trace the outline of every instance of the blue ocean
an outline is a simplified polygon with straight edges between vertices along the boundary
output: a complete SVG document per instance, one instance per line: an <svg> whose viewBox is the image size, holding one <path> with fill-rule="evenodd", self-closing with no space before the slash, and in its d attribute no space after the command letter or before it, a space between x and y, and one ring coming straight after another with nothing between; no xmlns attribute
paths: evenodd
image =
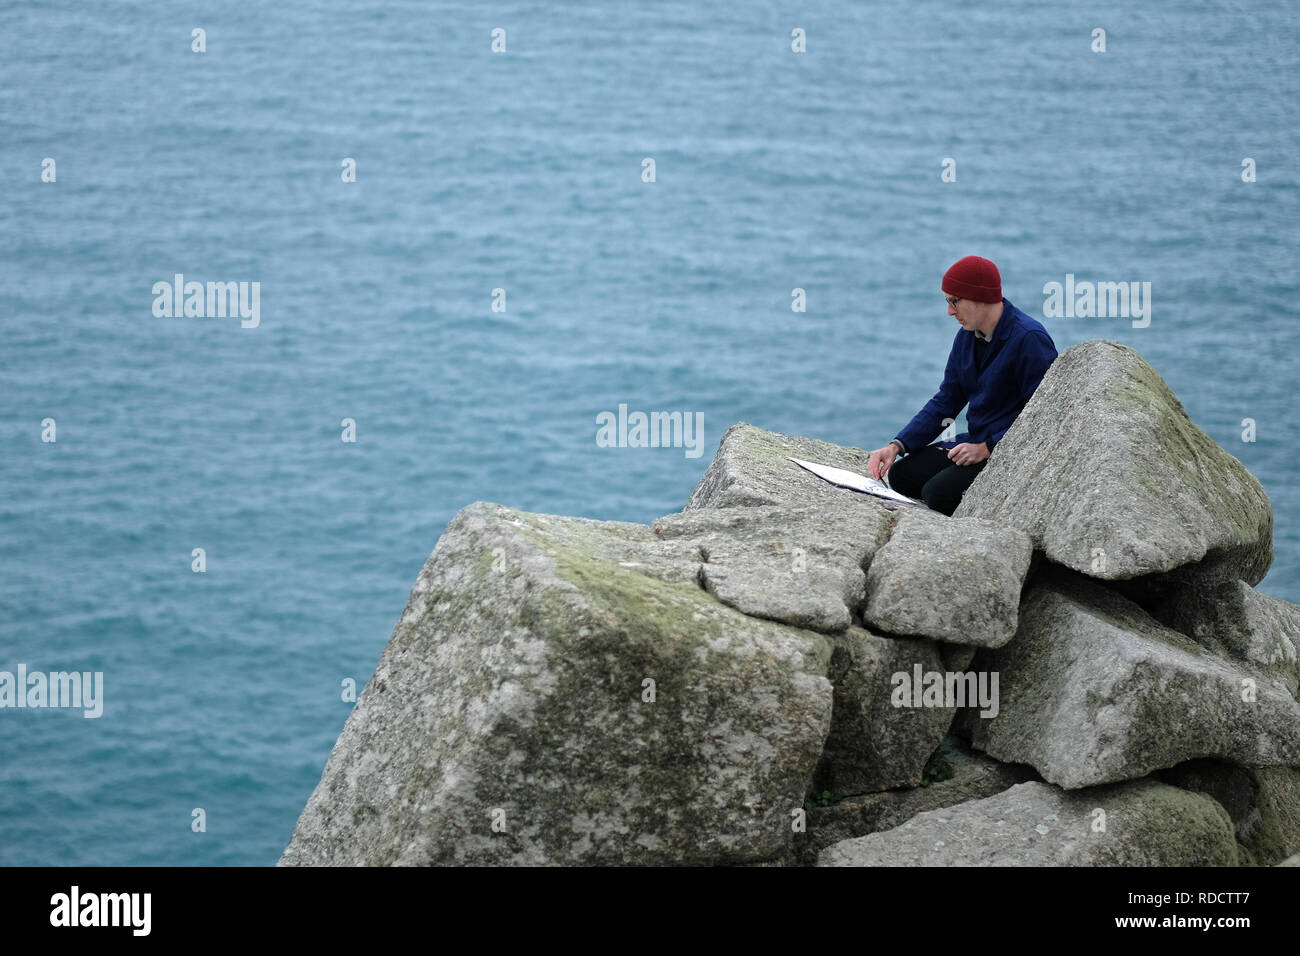
<svg viewBox="0 0 1300 956"><path fill-rule="evenodd" d="M1259 478L1274 505L1276 561L1259 590L1300 604L1300 485L1293 477L1300 245L1300 11L1288 4L1191 2L1174 5L915 2L910 4L385 2L174 5L13 0L0 8L0 670L102 672L102 716L59 708L0 709L0 865L272 865L278 858L348 716L347 682L363 688L441 531L459 508L484 499L531 511L643 522L680 510L734 422L874 449L890 440L937 389L956 328L938 287L945 268L969 253L996 261L1007 299L1045 323L1059 348L1107 337L1138 349L1175 391L1193 420ZM596 418L619 408L701 415L703 449L600 446ZM1126 316L1046 317L1044 285L1071 281L1151 283L1146 325ZM168 284L244 283L248 313L172 314Z"/></svg>

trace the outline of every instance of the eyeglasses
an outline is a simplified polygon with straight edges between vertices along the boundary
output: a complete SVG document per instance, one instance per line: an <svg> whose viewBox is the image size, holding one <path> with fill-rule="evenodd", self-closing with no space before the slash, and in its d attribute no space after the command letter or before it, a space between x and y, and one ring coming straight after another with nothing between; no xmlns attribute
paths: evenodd
<svg viewBox="0 0 1300 956"><path fill-rule="evenodd" d="M945 295L945 299L950 306L954 306L958 303L962 298L949 295Z"/></svg>

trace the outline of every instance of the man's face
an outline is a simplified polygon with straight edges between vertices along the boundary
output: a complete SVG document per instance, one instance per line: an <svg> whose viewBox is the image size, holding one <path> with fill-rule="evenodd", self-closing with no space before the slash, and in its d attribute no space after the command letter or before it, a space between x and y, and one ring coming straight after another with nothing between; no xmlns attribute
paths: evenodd
<svg viewBox="0 0 1300 956"><path fill-rule="evenodd" d="M975 318L972 313L974 304L971 300L949 296L945 296L948 303L948 314L955 317L963 328L970 329L975 328Z"/></svg>

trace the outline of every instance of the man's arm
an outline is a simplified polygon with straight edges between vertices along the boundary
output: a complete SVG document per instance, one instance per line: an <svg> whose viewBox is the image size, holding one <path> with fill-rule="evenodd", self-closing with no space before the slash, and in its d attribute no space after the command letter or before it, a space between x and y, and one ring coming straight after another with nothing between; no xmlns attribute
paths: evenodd
<svg viewBox="0 0 1300 956"><path fill-rule="evenodd" d="M896 440L906 449L924 447L945 429L950 421L954 421L967 403L968 395L962 386L958 375L957 342L955 340L946 365L943 381L938 391L924 407L898 435Z"/></svg>

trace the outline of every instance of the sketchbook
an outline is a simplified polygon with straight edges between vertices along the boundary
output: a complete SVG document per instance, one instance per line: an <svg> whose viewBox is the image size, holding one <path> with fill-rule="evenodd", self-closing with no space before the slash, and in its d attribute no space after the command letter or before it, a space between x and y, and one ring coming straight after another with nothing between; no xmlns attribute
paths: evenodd
<svg viewBox="0 0 1300 956"><path fill-rule="evenodd" d="M794 458L787 458L791 461L833 485L891 500L924 506L923 502L898 493L879 480L850 471Z"/></svg>

